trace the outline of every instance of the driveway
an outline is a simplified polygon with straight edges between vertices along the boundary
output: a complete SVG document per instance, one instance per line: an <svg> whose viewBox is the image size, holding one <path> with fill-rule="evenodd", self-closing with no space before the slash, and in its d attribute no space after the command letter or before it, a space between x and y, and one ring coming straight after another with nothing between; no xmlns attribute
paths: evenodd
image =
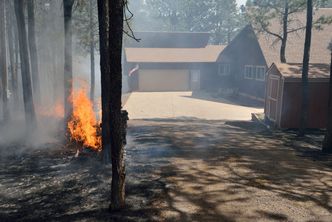
<svg viewBox="0 0 332 222"><path fill-rule="evenodd" d="M154 193L152 209L158 209L160 216L155 221L279 221L313 221L330 222L332 217L332 156L322 155L319 147L310 141L304 142L302 138L297 137L296 132L269 131L259 124L249 121L231 121L172 119L170 120L129 120L128 135L128 167L133 170L128 175L151 170L150 176L145 183L155 187L161 187L161 191Z"/></svg>
<svg viewBox="0 0 332 222"><path fill-rule="evenodd" d="M202 92L195 93L191 92L133 92L126 102L124 107L129 113L129 119L147 119L170 118L196 118L210 120L251 120L251 113L259 113L263 112L263 108L256 108L237 105L229 101L213 98L207 94Z"/></svg>

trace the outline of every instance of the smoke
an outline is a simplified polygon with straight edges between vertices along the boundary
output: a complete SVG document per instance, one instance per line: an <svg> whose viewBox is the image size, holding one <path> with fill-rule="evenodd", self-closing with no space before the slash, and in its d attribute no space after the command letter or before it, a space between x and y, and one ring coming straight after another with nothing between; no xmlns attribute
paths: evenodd
<svg viewBox="0 0 332 222"><path fill-rule="evenodd" d="M62 142L65 128L63 119L64 113L64 37L63 4L63 0L36 0L35 8L36 30L36 37L40 86L41 87L40 102L36 101L37 95L34 94L34 102L37 118L37 127L27 126L24 113L22 83L20 70L18 70L18 88L19 100L17 105L13 100L13 97L9 96L10 119L3 120L2 108L2 104L0 99L0 147L11 147L15 144L15 149L38 148L48 147L47 144L52 143ZM80 50L76 50L79 42L73 33L73 81L74 89L81 87L81 82L85 82L86 84L90 84L90 62L89 55L83 54ZM100 81L99 56L96 55L95 64L95 71L96 81L95 96L97 102L100 97ZM8 92L11 92L11 87Z"/></svg>

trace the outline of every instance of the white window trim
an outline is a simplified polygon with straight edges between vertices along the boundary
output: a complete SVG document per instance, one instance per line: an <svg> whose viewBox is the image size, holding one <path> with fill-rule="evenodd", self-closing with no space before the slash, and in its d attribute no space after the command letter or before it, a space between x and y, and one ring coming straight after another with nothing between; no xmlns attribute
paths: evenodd
<svg viewBox="0 0 332 222"><path fill-rule="evenodd" d="M249 65L245 65L244 70L244 79L247 79L261 81L265 81L265 78L266 70L265 66L259 66ZM258 78L259 73L258 69L262 69L264 70L263 73L263 78L259 77ZM248 70L254 71L251 74L251 76L248 75Z"/></svg>
<svg viewBox="0 0 332 222"><path fill-rule="evenodd" d="M247 73L248 75L247 71L253 68L255 68L255 66L251 65L245 65L244 70L244 79L255 79L252 74L251 77L248 76Z"/></svg>
<svg viewBox="0 0 332 222"><path fill-rule="evenodd" d="M256 79L258 81L265 81L265 76L266 78L265 73L266 75L266 70L265 66L256 66L255 80ZM263 77L262 75L263 78L258 77L259 72L258 71L259 69L263 69Z"/></svg>
<svg viewBox="0 0 332 222"><path fill-rule="evenodd" d="M230 63L220 63L218 66L218 75L221 76L229 76L230 74ZM223 69L223 72L220 71Z"/></svg>

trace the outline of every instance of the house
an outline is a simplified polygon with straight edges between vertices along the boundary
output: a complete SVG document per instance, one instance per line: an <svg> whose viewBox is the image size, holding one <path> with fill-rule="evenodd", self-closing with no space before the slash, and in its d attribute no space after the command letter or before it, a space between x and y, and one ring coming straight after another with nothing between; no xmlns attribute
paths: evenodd
<svg viewBox="0 0 332 222"><path fill-rule="evenodd" d="M278 128L299 128L300 124L300 118L302 99L302 64L298 63L294 64L290 63L285 64L277 63L273 63L267 72L266 100L264 113L266 120ZM309 88L308 86L309 92L308 119L307 128L325 128L327 121L327 112L329 89L329 78L330 66L326 64L311 63L309 67Z"/></svg>
<svg viewBox="0 0 332 222"><path fill-rule="evenodd" d="M127 73L129 77L129 84L132 91L182 91L202 89L208 86L208 81L216 72L217 68L216 61L225 46L219 45L208 45L209 33L173 33L163 32L159 33L151 32L143 32L141 38L139 33L135 34L143 40L138 43L128 43L125 48L125 64L124 73Z"/></svg>
<svg viewBox="0 0 332 222"><path fill-rule="evenodd" d="M135 37L139 39L139 41L134 41L136 40L130 39L124 43L125 47L134 48L204 48L208 43L210 37L210 33L206 32L156 32L149 31L145 32L134 32Z"/></svg>
<svg viewBox="0 0 332 222"><path fill-rule="evenodd" d="M275 37L266 34L256 33L252 26L248 25L242 29L239 33L227 46L220 55L217 61L219 65L219 70L229 70L226 72L220 72L222 79L219 83L220 87L230 88L237 92L241 95L264 102L265 96L265 82L266 72L273 62L280 62L280 41L276 41ZM330 56L327 47L332 37L332 25L327 25L320 29L312 29L312 38L310 60L311 63L321 63L328 64ZM286 50L286 58L288 63L302 63L304 47L305 29L300 31L289 33ZM314 21L322 16L332 16L332 8L325 8L314 11ZM305 24L306 18L305 12L292 15L292 19L296 20L298 25ZM277 33L281 31L281 25L278 21L274 21L269 28Z"/></svg>

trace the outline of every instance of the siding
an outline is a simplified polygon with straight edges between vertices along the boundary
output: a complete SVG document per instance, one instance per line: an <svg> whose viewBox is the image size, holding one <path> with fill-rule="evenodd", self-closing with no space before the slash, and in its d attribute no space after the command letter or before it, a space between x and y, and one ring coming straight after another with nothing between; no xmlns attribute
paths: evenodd
<svg viewBox="0 0 332 222"><path fill-rule="evenodd" d="M309 82L309 104L308 121L307 128L326 128L327 118L328 94L329 91L328 82ZM282 110L282 116L280 124L280 128L298 128L300 124L301 102L302 100L301 89L302 91L301 82L285 82L284 85L283 103Z"/></svg>
<svg viewBox="0 0 332 222"><path fill-rule="evenodd" d="M251 26L245 27L223 51L218 59L218 63L225 63L229 62L231 65L231 72L230 87L234 88L239 89L240 92L253 96L261 98L265 98L265 81L250 80L244 78L244 69L245 65L263 66L267 69L268 68L255 34Z"/></svg>

